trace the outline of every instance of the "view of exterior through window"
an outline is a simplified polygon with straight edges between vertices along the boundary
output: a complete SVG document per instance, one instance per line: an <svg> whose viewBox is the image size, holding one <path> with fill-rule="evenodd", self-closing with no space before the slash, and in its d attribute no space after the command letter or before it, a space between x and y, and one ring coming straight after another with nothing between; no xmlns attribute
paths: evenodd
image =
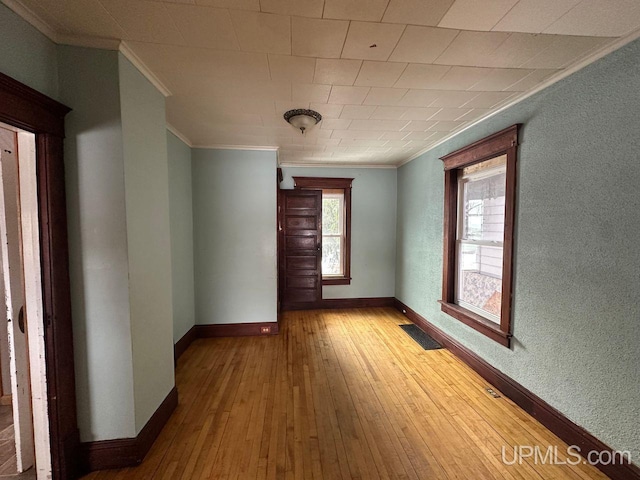
<svg viewBox="0 0 640 480"><path fill-rule="evenodd" d="M506 182L506 155L464 168L458 182L459 201L457 246L459 258L456 275L456 303L487 318L495 323L500 324L502 288L502 274L505 204Z"/></svg>
<svg viewBox="0 0 640 480"><path fill-rule="evenodd" d="M323 190L322 201L322 276L342 276L344 273L344 245L345 241L344 208L344 195L342 191L327 190Z"/></svg>

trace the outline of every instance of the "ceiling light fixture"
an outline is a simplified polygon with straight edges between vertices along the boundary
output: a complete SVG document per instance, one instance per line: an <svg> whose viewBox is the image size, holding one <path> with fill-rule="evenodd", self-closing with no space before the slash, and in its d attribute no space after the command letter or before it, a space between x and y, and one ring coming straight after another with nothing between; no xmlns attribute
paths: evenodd
<svg viewBox="0 0 640 480"><path fill-rule="evenodd" d="M306 131L314 126L322 120L321 114L313 110L305 109L295 109L285 112L283 116L285 120L297 129L304 135Z"/></svg>

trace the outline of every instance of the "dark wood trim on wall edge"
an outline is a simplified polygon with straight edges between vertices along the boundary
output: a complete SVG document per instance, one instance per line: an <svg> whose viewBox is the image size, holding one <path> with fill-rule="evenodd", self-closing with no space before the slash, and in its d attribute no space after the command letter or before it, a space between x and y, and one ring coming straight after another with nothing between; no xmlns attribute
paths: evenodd
<svg viewBox="0 0 640 480"><path fill-rule="evenodd" d="M131 438L86 442L81 444L84 454L86 472L108 469L132 467L141 463L178 405L178 393L175 385L140 432L135 438Z"/></svg>
<svg viewBox="0 0 640 480"><path fill-rule="evenodd" d="M196 330L195 324L175 343L174 348L174 361L176 362L187 349L193 341L197 339Z"/></svg>
<svg viewBox="0 0 640 480"><path fill-rule="evenodd" d="M423 317L399 300L395 299L394 306L411 321L445 347L516 404L565 442L570 445L576 445L580 447L580 451L586 454L591 451L606 452L613 452L613 449L573 422L539 397L488 363L479 356L430 323ZM609 465L600 464L595 467L614 480L640 480L640 468L634 464L622 463Z"/></svg>

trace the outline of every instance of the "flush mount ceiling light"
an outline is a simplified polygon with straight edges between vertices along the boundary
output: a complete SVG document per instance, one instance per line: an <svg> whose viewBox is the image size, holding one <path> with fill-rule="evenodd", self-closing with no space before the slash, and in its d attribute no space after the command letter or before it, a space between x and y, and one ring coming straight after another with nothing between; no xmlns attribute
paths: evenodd
<svg viewBox="0 0 640 480"><path fill-rule="evenodd" d="M321 114L313 110L305 109L295 109L285 112L283 116L286 121L296 128L300 130L303 135L304 135L306 131L314 126L322 120Z"/></svg>

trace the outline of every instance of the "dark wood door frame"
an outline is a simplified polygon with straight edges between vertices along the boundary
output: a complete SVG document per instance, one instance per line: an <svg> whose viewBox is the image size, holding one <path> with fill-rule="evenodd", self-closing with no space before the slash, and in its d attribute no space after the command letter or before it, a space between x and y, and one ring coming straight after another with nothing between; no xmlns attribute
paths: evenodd
<svg viewBox="0 0 640 480"><path fill-rule="evenodd" d="M69 273L63 144L64 132L64 117L71 109L11 78L0 73L0 122L34 133L36 141L36 164L40 239L41 249L43 301L45 328L45 355L53 479L76 479L79 473L78 464L79 438L77 419Z"/></svg>

